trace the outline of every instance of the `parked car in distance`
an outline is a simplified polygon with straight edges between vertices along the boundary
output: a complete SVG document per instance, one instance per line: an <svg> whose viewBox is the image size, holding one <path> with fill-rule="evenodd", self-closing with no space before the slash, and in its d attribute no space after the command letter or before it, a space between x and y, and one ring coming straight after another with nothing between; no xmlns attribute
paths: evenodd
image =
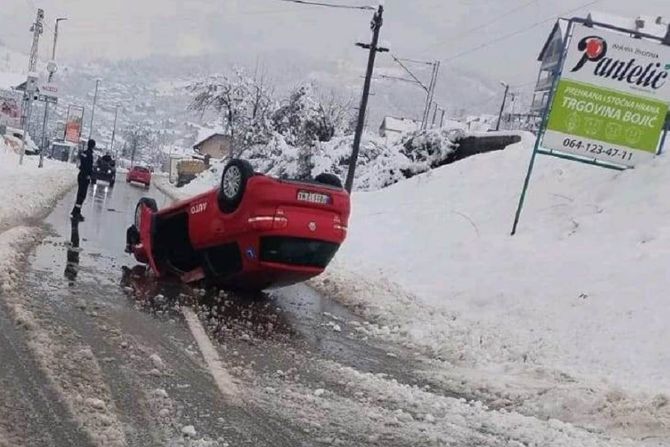
<svg viewBox="0 0 670 447"><path fill-rule="evenodd" d="M128 172L126 178L126 182L129 183L133 182L143 184L147 188L149 188L151 183L151 177L152 175L150 169L142 166L133 166Z"/></svg>

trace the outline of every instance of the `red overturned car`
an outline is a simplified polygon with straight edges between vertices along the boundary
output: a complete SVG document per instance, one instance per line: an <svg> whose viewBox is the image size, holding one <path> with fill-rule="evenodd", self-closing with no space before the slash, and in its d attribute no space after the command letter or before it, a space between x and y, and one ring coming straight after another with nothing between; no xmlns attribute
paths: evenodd
<svg viewBox="0 0 670 447"><path fill-rule="evenodd" d="M133 254L138 261L149 265L158 276L173 275L188 283L202 280L225 287L249 290L260 290L302 282L323 272L345 239L350 211L350 199L337 176L322 173L312 181L283 180L256 173L248 162L234 158L224 169L219 187L160 210L153 199L142 198L137 205L133 225L127 229L126 251Z"/></svg>
<svg viewBox="0 0 670 447"><path fill-rule="evenodd" d="M141 166L133 166L128 172L126 178L126 182L129 183L133 182L143 184L147 188L149 188L151 183L151 172L148 168Z"/></svg>

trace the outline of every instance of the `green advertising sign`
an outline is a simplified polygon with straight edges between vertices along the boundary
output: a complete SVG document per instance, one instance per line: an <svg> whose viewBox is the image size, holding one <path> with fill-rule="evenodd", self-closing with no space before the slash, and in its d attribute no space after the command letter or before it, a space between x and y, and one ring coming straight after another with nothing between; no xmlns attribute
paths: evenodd
<svg viewBox="0 0 670 447"><path fill-rule="evenodd" d="M595 139L612 144L655 153L659 142L659 138L663 129L668 108L666 104L662 102L613 91L569 80L560 80L548 124L548 129L576 136Z"/></svg>
<svg viewBox="0 0 670 447"><path fill-rule="evenodd" d="M668 110L670 75L670 49L657 44L582 26L576 26L572 37L563 71L554 93L541 146L547 150L563 152L616 165L632 167L639 162L652 157L658 152Z"/></svg>
<svg viewBox="0 0 670 447"><path fill-rule="evenodd" d="M670 47L661 35L638 37L636 32L589 20L574 18L569 21L565 46L561 51L559 62L558 77L548 92L550 100L548 108L544 110L541 126L535 144L519 201L511 234L516 232L537 154L545 154L614 169L633 168L639 163L652 158L662 150L661 145L670 106Z"/></svg>

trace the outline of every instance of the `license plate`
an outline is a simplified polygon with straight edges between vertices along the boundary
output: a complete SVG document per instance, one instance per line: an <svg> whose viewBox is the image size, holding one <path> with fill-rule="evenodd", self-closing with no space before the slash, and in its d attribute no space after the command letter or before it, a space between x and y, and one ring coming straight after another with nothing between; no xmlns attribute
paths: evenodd
<svg viewBox="0 0 670 447"><path fill-rule="evenodd" d="M300 201L318 204L326 205L330 203L331 199L328 195L320 193L305 191L299 191L297 196L297 200Z"/></svg>

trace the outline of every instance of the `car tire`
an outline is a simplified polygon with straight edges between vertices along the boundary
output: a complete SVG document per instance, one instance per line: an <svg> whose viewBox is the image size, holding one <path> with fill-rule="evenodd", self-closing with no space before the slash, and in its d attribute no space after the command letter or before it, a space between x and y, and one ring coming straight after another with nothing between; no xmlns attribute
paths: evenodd
<svg viewBox="0 0 670 447"><path fill-rule="evenodd" d="M115 182L115 180L113 180L109 182L109 186L112 187L114 186Z"/></svg>
<svg viewBox="0 0 670 447"><path fill-rule="evenodd" d="M139 230L139 219L140 213L142 206L146 206L154 213L158 211L157 204L155 200L151 198L144 197L139 200L135 210L134 219L134 223L135 227Z"/></svg>
<svg viewBox="0 0 670 447"><path fill-rule="evenodd" d="M343 186L340 178L333 174L326 173L322 173L315 177L315 181L322 184L340 188L344 187Z"/></svg>
<svg viewBox="0 0 670 447"><path fill-rule="evenodd" d="M221 178L221 182L218 194L218 200L221 211L225 213L232 213L239 207L245 192L248 180L254 175L253 169L249 162L239 159L233 159L225 167Z"/></svg>
<svg viewBox="0 0 670 447"><path fill-rule="evenodd" d="M96 178L92 177L91 176L90 183L91 185L95 185L97 182Z"/></svg>

